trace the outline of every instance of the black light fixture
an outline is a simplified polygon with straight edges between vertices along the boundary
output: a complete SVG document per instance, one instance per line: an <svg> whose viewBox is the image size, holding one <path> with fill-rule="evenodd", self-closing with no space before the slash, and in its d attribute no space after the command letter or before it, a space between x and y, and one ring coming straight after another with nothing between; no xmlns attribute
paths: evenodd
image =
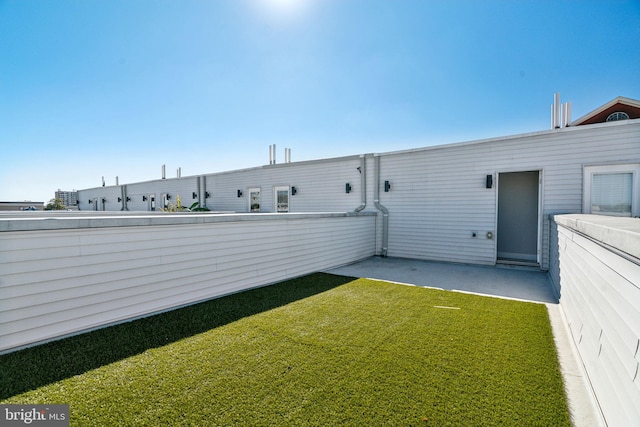
<svg viewBox="0 0 640 427"><path fill-rule="evenodd" d="M88 202L90 204L94 203L93 202L93 200L89 199Z"/></svg>
<svg viewBox="0 0 640 427"><path fill-rule="evenodd" d="M143 201L147 201L148 199L146 198L148 197L143 195L142 198Z"/></svg>
<svg viewBox="0 0 640 427"><path fill-rule="evenodd" d="M197 194L196 192L192 192L192 199L197 199Z"/></svg>
<svg viewBox="0 0 640 427"><path fill-rule="evenodd" d="M207 199L211 197L209 196L211 196L209 192L205 192L205 198Z"/></svg>
<svg viewBox="0 0 640 427"><path fill-rule="evenodd" d="M489 175L491 174L487 175L486 176L486 183L485 187L488 189L492 188L493 182L493 175Z"/></svg>
<svg viewBox="0 0 640 427"><path fill-rule="evenodd" d="M132 201L131 200L131 199L128 195L126 198L127 203L128 202Z"/></svg>
<svg viewBox="0 0 640 427"><path fill-rule="evenodd" d="M350 184L351 183L346 183L345 186L345 191L347 194L351 192L352 188Z"/></svg>
<svg viewBox="0 0 640 427"><path fill-rule="evenodd" d="M117 200L118 202L122 202L122 198L120 197L118 197Z"/></svg>
<svg viewBox="0 0 640 427"><path fill-rule="evenodd" d="M170 194L166 194L166 199L169 200L171 199L171 195Z"/></svg>
<svg viewBox="0 0 640 427"><path fill-rule="evenodd" d="M390 182L387 180L385 180L384 185L384 192L389 192L391 188Z"/></svg>
<svg viewBox="0 0 640 427"><path fill-rule="evenodd" d="M297 188L294 186L292 186L291 189L291 194L292 196L297 194Z"/></svg>
<svg viewBox="0 0 640 427"><path fill-rule="evenodd" d="M243 194L242 190L238 189L237 192L237 197L240 198L244 195Z"/></svg>

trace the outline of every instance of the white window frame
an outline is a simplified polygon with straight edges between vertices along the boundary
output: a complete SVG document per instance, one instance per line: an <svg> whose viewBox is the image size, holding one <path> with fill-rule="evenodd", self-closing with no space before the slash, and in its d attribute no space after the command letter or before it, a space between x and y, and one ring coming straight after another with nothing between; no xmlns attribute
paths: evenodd
<svg viewBox="0 0 640 427"><path fill-rule="evenodd" d="M261 188L259 187L252 187L247 189L247 211L251 213L260 212L261 212L262 205ZM257 210L256 211L252 210L252 193L258 193L258 201L259 205Z"/></svg>
<svg viewBox="0 0 640 427"><path fill-rule="evenodd" d="M274 208L274 212L279 213L281 213L290 212L290 208L291 194L290 186L274 186L274 203L273 201ZM287 193L287 205L286 210L280 210L278 206L278 192L280 191L286 191Z"/></svg>
<svg viewBox="0 0 640 427"><path fill-rule="evenodd" d="M632 173L632 189L631 212L631 217L636 217L640 216L640 164L621 164L617 165L584 166L583 170L583 213L587 214L591 214L591 187L594 174L605 174L628 173Z"/></svg>

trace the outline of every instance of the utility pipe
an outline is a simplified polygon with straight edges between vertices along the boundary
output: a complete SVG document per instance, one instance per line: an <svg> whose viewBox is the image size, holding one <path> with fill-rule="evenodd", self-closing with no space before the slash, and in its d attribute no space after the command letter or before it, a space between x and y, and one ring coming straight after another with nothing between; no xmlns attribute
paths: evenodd
<svg viewBox="0 0 640 427"><path fill-rule="evenodd" d="M367 192L366 183L366 160L365 155L360 155L360 166L358 169L361 175L361 203L355 210L356 213L362 211L366 206L366 190Z"/></svg>
<svg viewBox="0 0 640 427"><path fill-rule="evenodd" d="M121 211L127 211L129 210L127 206L127 187L126 185L122 185L121 188L121 192L122 206Z"/></svg>
<svg viewBox="0 0 640 427"><path fill-rule="evenodd" d="M375 168L375 174L374 199L374 203L376 208L381 211L383 215L382 232L382 240L381 257L387 257L388 241L388 225L389 213L387 208L382 205L379 201L380 193L379 189L380 187L380 157L378 154L374 154Z"/></svg>
<svg viewBox="0 0 640 427"><path fill-rule="evenodd" d="M206 208L207 206L207 199L206 194L207 196L206 183L206 176L203 175L202 178L202 191L203 199L202 197L203 202L201 203L201 207Z"/></svg>
<svg viewBox="0 0 640 427"><path fill-rule="evenodd" d="M201 182L200 182L202 177L200 176L199 176L196 181L197 189L197 193L198 207L201 207L202 205L202 199L201 186Z"/></svg>

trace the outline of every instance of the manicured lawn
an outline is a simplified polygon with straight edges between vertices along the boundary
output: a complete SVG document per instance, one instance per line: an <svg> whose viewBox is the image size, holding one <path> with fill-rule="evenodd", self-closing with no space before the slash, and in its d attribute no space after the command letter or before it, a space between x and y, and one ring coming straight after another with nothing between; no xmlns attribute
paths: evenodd
<svg viewBox="0 0 640 427"><path fill-rule="evenodd" d="M238 294L0 357L0 403L70 403L72 425L243 425L374 425L410 426L571 425L548 316L544 305L321 274L317 274Z"/></svg>

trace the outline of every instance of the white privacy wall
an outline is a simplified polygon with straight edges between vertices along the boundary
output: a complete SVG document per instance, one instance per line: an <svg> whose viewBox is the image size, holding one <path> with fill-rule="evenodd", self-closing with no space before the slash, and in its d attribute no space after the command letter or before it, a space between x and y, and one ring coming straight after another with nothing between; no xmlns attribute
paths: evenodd
<svg viewBox="0 0 640 427"><path fill-rule="evenodd" d="M551 250L559 255L559 270L553 268L550 272L560 290L560 303L568 322L571 333L585 367L596 398L607 424L611 426L640 426L640 218L620 218L589 215L564 215L555 217L558 232L557 247Z"/></svg>
<svg viewBox="0 0 640 427"><path fill-rule="evenodd" d="M375 214L327 214L208 215L182 214L89 217L85 215L67 217L0 219L0 352L6 350L115 322L342 265L375 255Z"/></svg>

